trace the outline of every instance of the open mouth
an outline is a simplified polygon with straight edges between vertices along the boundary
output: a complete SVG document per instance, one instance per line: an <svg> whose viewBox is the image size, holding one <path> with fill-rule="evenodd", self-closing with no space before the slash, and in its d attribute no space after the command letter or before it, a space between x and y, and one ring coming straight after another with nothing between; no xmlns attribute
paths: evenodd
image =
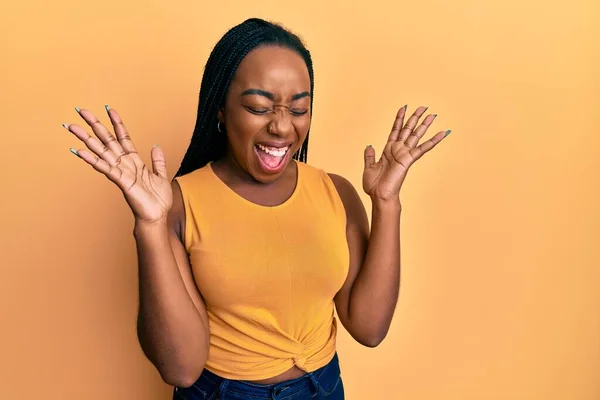
<svg viewBox="0 0 600 400"><path fill-rule="evenodd" d="M267 146L260 144L255 144L255 153L256 151L261 166L266 172L273 173L279 172L285 165L285 161L289 152L290 146L278 147L273 147Z"/></svg>

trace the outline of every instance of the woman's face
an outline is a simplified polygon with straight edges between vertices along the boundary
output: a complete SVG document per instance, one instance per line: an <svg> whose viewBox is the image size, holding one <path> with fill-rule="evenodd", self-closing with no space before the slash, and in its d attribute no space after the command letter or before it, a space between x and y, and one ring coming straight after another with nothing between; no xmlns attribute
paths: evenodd
<svg viewBox="0 0 600 400"><path fill-rule="evenodd" d="M278 178L287 167L293 155L299 150L307 135L310 124L310 79L307 67L302 57L292 50L283 47L269 46L254 49L241 62L227 92L225 105L219 112L219 119L226 129L229 145L229 157L251 177L260 182L271 182Z"/></svg>

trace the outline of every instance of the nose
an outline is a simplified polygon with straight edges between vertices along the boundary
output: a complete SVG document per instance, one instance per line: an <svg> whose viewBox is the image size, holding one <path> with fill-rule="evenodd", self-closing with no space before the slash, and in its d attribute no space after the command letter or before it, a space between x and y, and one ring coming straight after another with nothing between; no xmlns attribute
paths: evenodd
<svg viewBox="0 0 600 400"><path fill-rule="evenodd" d="M283 137L285 137L293 133L294 129L292 122L292 117L289 112L288 108L284 106L276 106L272 115L273 115L268 131L272 134Z"/></svg>

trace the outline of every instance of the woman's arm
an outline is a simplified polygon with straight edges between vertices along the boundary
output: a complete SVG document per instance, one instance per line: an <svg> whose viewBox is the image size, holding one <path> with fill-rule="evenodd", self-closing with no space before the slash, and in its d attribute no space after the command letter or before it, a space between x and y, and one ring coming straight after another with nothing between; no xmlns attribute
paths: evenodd
<svg viewBox="0 0 600 400"><path fill-rule="evenodd" d="M139 286L138 336L142 349L167 383L178 386L190 386L202 372L208 353L208 339L209 335L206 310L193 281L188 258L183 244L185 213L179 184L169 181L164 153L160 147L154 146L151 152L152 169L146 167L137 150L126 127L117 111L106 106L106 110L113 126L114 134L109 131L90 110L75 109L95 134L91 135L82 127L76 124L62 125L84 143L86 148L71 151L95 170L105 176L121 190L135 218L134 236L136 240L138 260Z"/></svg>
<svg viewBox="0 0 600 400"><path fill-rule="evenodd" d="M419 144L437 114L429 114L418 124L428 108L421 106L404 122L407 105L398 110L387 142L380 158L376 161L375 150L368 145L364 153L365 168L363 175L363 188L372 200L372 223L370 236L365 209L354 187L345 179L335 175L331 175L346 210L347 222L347 237L350 253L350 268L347 280L336 297L336 306L340 320L353 337L362 344L372 347L377 346L387 335L399 294L400 280L400 221L401 207L399 198L400 190L410 167L425 154L435 147L449 134L450 130L440 131L428 140Z"/></svg>
<svg viewBox="0 0 600 400"><path fill-rule="evenodd" d="M189 387L195 382L202 372L208 355L209 341L208 317L204 303L194 282L188 257L183 243L185 224L185 211L179 184L172 182L173 204L168 216L168 220L158 224L146 225L137 222L133 233L136 238L139 268L139 290L138 337L142 348L147 357L155 366L166 383L180 387Z"/></svg>
<svg viewBox="0 0 600 400"><path fill-rule="evenodd" d="M343 325L356 341L368 347L375 347L383 341L389 329L399 295L400 275L400 218L401 208L399 200L387 202L374 202L372 208L372 228L369 236L369 224L364 206L357 192L350 182L341 176L330 174L345 207L347 219L346 232L350 255L350 267L346 282L336 296L335 300L338 316Z"/></svg>

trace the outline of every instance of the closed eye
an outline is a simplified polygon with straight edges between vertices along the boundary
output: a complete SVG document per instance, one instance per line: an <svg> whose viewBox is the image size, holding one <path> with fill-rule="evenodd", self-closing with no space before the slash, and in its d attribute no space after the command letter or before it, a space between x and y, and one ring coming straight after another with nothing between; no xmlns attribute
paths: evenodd
<svg viewBox="0 0 600 400"><path fill-rule="evenodd" d="M254 114L259 115L264 115L269 113L273 111L270 109L258 109L250 107L245 107L248 111Z"/></svg>
<svg viewBox="0 0 600 400"><path fill-rule="evenodd" d="M261 108L255 108L246 106L245 108L251 113L253 114L260 115L265 115L274 111L273 109ZM304 115L309 111L306 109L289 109L289 112L294 116L300 116Z"/></svg>
<svg viewBox="0 0 600 400"><path fill-rule="evenodd" d="M308 111L309 110L303 109L290 109L290 113L295 116L300 116L305 115Z"/></svg>

